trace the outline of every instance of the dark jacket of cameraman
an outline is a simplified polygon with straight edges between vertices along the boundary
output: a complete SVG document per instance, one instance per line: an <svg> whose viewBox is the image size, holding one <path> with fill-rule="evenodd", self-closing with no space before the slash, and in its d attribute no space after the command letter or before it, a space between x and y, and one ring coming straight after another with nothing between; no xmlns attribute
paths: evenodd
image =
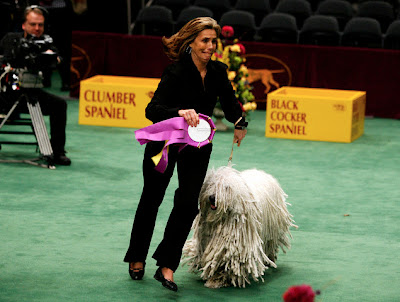
<svg viewBox="0 0 400 302"><path fill-rule="evenodd" d="M19 33L9 33L4 36L0 42L0 54L4 56L1 59L2 64L6 64L9 63L12 67L13 65L14 64L18 64L18 62L13 62L17 60L13 58L17 57L16 56L15 52L17 47L17 41L18 41L23 38L24 33L23 32Z"/></svg>

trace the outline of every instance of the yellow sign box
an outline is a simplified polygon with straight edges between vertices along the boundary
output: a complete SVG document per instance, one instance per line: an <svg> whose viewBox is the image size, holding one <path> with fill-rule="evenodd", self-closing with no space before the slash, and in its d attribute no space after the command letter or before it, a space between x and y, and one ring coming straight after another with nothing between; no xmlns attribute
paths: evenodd
<svg viewBox="0 0 400 302"><path fill-rule="evenodd" d="M136 128L141 128L153 124L145 116L145 108L150 101L161 79L132 77L98 75L85 80L81 81L80 86L79 109L79 124L89 125Z"/></svg>
<svg viewBox="0 0 400 302"><path fill-rule="evenodd" d="M366 99L366 93L362 91L341 90L292 87L282 87L268 94L266 117L266 137L321 141L342 142L351 142L360 137L364 131L364 122Z"/></svg>

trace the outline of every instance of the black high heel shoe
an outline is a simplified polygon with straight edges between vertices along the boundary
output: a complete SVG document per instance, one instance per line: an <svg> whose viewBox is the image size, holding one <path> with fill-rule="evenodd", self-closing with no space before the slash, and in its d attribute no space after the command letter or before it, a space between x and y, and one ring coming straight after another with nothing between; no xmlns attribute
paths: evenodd
<svg viewBox="0 0 400 302"><path fill-rule="evenodd" d="M161 267L159 267L156 272L154 276L154 277L157 281L161 282L164 287L168 289L176 292L178 289L177 285L172 281L170 280L165 279L164 275L162 274Z"/></svg>
<svg viewBox="0 0 400 302"><path fill-rule="evenodd" d="M131 263L129 263L129 274L133 280L142 280L143 277L145 272L145 263L143 263L143 268L139 268L131 269Z"/></svg>

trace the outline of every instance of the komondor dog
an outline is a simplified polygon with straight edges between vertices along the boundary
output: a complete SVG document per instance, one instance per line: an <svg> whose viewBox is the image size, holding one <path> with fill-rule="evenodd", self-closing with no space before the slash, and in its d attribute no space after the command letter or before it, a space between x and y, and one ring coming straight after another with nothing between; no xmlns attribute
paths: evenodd
<svg viewBox="0 0 400 302"><path fill-rule="evenodd" d="M262 276L268 267L277 267L275 263L279 247L284 251L290 248L290 227L297 227L292 219L292 215L287 210L286 195L275 178L265 172L255 169L251 169L240 172L230 167L221 167L216 170L212 169L208 171L199 197L200 211L193 224L193 237L186 242L183 252L183 263L188 264L192 272L201 272L201 278L206 281L205 286L212 288L231 286L245 287L246 283L250 284L250 277L255 281L264 280Z"/></svg>

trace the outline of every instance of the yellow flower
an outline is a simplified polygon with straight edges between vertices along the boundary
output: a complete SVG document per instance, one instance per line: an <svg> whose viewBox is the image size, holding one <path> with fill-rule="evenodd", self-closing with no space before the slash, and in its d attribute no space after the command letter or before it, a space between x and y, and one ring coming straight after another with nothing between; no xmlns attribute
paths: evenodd
<svg viewBox="0 0 400 302"><path fill-rule="evenodd" d="M256 102L249 102L245 104L244 103L243 108L245 111L254 110L258 107L257 106Z"/></svg>
<svg viewBox="0 0 400 302"><path fill-rule="evenodd" d="M222 52L223 50L223 45L221 40L219 38L217 41L217 49Z"/></svg>
<svg viewBox="0 0 400 302"><path fill-rule="evenodd" d="M229 53L229 48L227 47L225 47L222 55L222 62L229 66L230 66Z"/></svg>
<svg viewBox="0 0 400 302"><path fill-rule="evenodd" d="M231 51L235 52L240 53L241 50L240 49L239 45L235 45L237 44L233 45L230 47Z"/></svg>
<svg viewBox="0 0 400 302"><path fill-rule="evenodd" d="M243 63L239 69L239 72L241 72L245 75L247 76L248 72L248 69L247 68Z"/></svg>
<svg viewBox="0 0 400 302"><path fill-rule="evenodd" d="M229 71L228 74L228 79L231 81L233 81L236 76L236 72L234 71Z"/></svg>

